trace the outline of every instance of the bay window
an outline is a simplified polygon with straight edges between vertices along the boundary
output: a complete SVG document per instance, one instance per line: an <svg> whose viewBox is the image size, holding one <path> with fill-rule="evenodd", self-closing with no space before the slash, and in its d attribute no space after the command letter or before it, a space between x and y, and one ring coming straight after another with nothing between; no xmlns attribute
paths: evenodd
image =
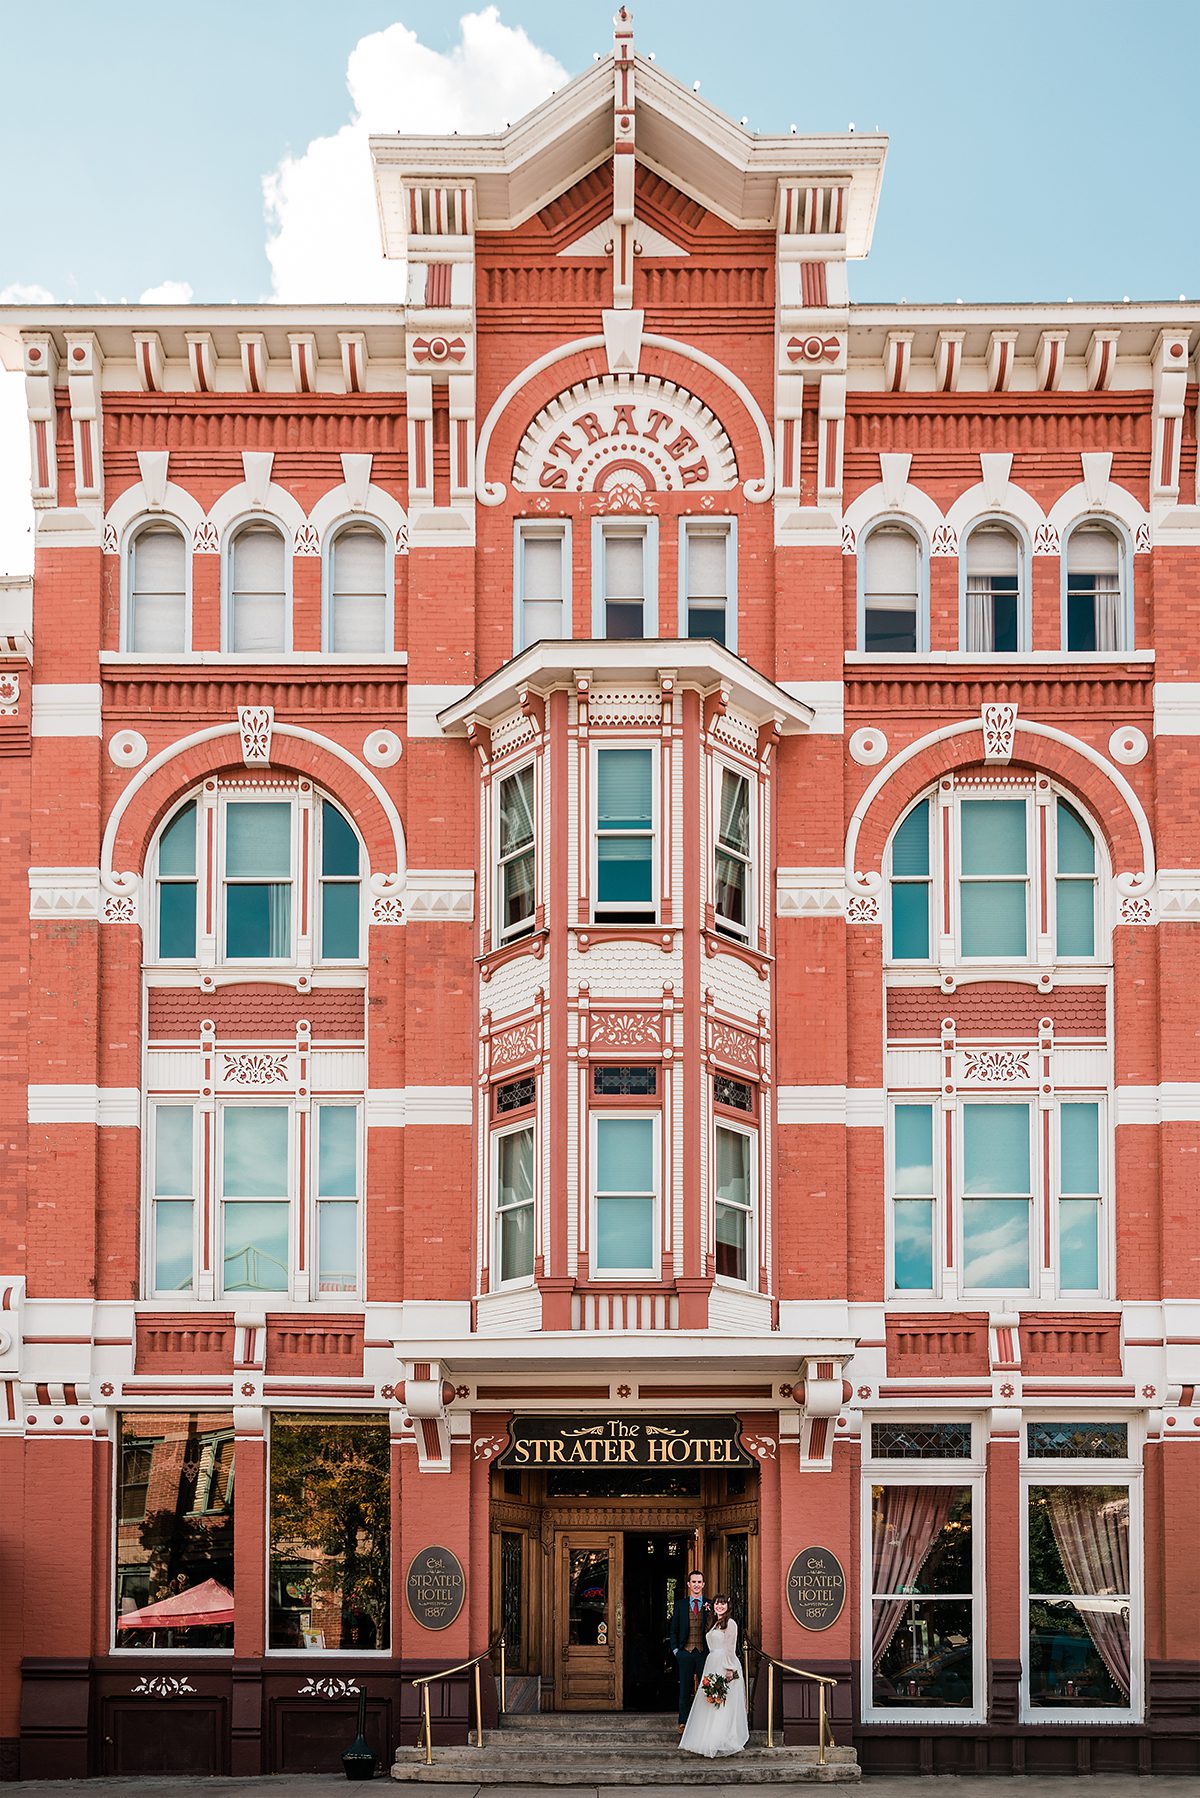
<svg viewBox="0 0 1200 1798"><path fill-rule="evenodd" d="M751 917L751 784L748 777L722 765L719 770L719 802L716 823L714 859L714 911L716 928L726 934L745 939L749 936Z"/></svg>
<svg viewBox="0 0 1200 1798"><path fill-rule="evenodd" d="M745 1284L752 1282L754 1268L754 1187L753 1158L754 1138L746 1131L718 1123L715 1129L715 1213L714 1226L715 1270L717 1277Z"/></svg>
<svg viewBox="0 0 1200 1798"><path fill-rule="evenodd" d="M655 881L654 785L652 751L648 748L614 747L595 751L595 889L594 918L596 922L653 922L656 916Z"/></svg>
<svg viewBox="0 0 1200 1798"><path fill-rule="evenodd" d="M535 1129L532 1121L496 1135L496 1208L493 1251L495 1273L499 1284L530 1280L534 1270Z"/></svg>
<svg viewBox="0 0 1200 1798"><path fill-rule="evenodd" d="M657 1117L606 1113L593 1116L592 1154L593 1176L593 1240L592 1273L597 1276L624 1275L655 1276L658 1266L656 1234L657 1204Z"/></svg>
<svg viewBox="0 0 1200 1798"><path fill-rule="evenodd" d="M536 902L535 772L531 763L498 781L497 796L497 891L498 941L505 941L528 934L535 926Z"/></svg>

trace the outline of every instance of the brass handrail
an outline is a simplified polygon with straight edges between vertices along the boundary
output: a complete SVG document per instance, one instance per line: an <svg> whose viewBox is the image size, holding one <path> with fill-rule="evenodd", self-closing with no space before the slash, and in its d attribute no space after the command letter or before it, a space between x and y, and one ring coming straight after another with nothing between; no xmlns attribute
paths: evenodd
<svg viewBox="0 0 1200 1798"><path fill-rule="evenodd" d="M818 1684L818 1765L824 1766L826 1747L837 1748L827 1716L825 1687L837 1687L838 1680L784 1662L766 1653L761 1646L747 1638L747 1646L753 1648L761 1660L766 1659L768 1667L767 1748L773 1748L773 1718L776 1668Z"/></svg>
<svg viewBox="0 0 1200 1798"><path fill-rule="evenodd" d="M482 1718L480 1665L489 1659L498 1646L500 1655L499 1710L502 1715L506 1708L506 1648L503 1632L499 1632L479 1655L467 1661L411 1681L413 1687L421 1692L426 1765L433 1765L431 1717L429 1699L429 1688L431 1684L451 1677L460 1672L473 1670L473 1682L475 1713L475 1744L479 1749L485 1745Z"/></svg>

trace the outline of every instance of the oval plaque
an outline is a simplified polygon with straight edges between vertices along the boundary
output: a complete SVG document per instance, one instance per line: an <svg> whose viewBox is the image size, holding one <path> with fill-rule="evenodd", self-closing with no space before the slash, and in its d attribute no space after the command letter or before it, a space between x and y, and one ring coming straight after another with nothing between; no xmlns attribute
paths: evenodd
<svg viewBox="0 0 1200 1798"><path fill-rule="evenodd" d="M846 1585L844 1572L838 1559L831 1551L818 1547L810 1547L795 1556L788 1571L786 1583L787 1602L793 1618L804 1628L818 1632L829 1628L839 1617L845 1602Z"/></svg>
<svg viewBox="0 0 1200 1798"><path fill-rule="evenodd" d="M461 1564L453 1552L443 1547L434 1546L420 1552L411 1560L406 1579L406 1598L409 1610L418 1623L431 1630L441 1630L450 1626L460 1614L465 1599L465 1577Z"/></svg>

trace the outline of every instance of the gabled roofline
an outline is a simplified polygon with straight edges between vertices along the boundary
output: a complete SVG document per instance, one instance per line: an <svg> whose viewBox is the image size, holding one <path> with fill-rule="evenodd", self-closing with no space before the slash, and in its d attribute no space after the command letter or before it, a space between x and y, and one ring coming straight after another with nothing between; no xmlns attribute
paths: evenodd
<svg viewBox="0 0 1200 1798"><path fill-rule="evenodd" d="M816 714L816 707L794 697L721 645L706 639L552 639L533 644L437 715L438 723L447 735L465 735L470 721L492 722L512 711L529 689L544 694L555 688L571 687L584 670L592 681L652 680L669 671L678 686L696 687L705 693L724 688L731 702L761 723L777 718L784 735L808 731Z"/></svg>

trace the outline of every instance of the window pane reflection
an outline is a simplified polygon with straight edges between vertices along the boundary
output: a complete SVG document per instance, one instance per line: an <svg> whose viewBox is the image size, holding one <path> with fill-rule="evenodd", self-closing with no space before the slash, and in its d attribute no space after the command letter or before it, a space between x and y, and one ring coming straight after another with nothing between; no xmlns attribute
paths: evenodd
<svg viewBox="0 0 1200 1798"><path fill-rule="evenodd" d="M294 1649L383 1649L389 1646L390 1462L388 1425L384 1418L277 1416L272 1427L270 1462L270 1647Z"/></svg>
<svg viewBox="0 0 1200 1798"><path fill-rule="evenodd" d="M233 1512L234 1446L232 1413L125 1413L121 1419L116 1514L115 1644L118 1648L183 1649L232 1648L234 1600Z"/></svg>

